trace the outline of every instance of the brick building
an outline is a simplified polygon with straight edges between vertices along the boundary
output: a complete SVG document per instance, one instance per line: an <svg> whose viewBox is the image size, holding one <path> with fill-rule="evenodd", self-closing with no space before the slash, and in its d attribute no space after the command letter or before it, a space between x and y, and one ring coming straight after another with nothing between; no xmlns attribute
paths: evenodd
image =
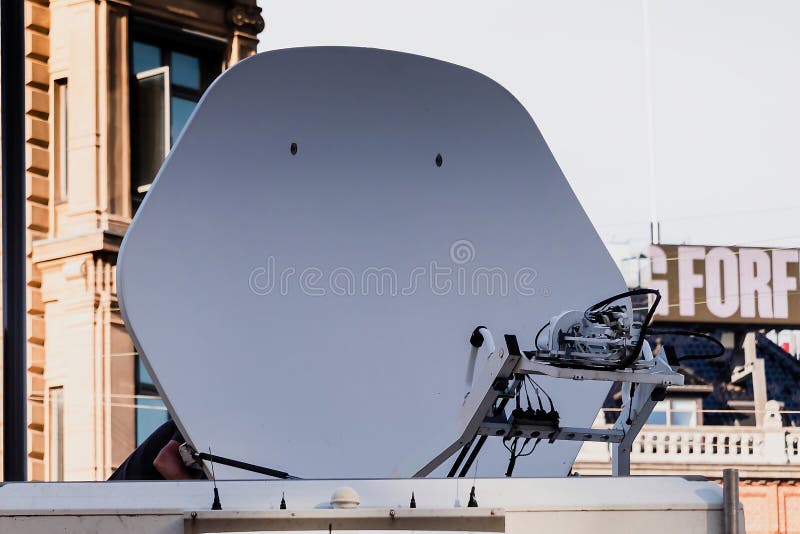
<svg viewBox="0 0 800 534"><path fill-rule="evenodd" d="M205 88L228 66L255 53L264 22L254 0L25 0L25 42L28 292L28 475L31 480L104 480L150 430L168 417L146 372L142 369L120 317L115 290L116 258L121 239L162 160L178 136Z"/></svg>

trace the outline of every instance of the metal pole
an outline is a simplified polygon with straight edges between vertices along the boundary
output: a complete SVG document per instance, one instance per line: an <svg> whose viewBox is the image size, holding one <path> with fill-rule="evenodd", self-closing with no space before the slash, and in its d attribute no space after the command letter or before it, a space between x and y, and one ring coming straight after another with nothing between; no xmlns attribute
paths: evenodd
<svg viewBox="0 0 800 534"><path fill-rule="evenodd" d="M739 475L737 469L723 469L723 534L739 534L738 510L739 506Z"/></svg>
<svg viewBox="0 0 800 534"><path fill-rule="evenodd" d="M26 397L26 292L25 207L24 40L24 2L20 0L0 0L0 93L2 161L2 231L3 293L3 472L5 481L26 481L27 453Z"/></svg>
<svg viewBox="0 0 800 534"><path fill-rule="evenodd" d="M623 443L612 443L612 476L616 477L623 476L630 476L630 454L631 452L629 443L621 444Z"/></svg>

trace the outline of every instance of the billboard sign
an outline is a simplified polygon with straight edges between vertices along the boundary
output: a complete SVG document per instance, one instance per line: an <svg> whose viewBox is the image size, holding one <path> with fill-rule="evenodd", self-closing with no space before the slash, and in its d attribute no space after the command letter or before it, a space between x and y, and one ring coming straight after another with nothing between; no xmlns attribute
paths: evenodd
<svg viewBox="0 0 800 534"><path fill-rule="evenodd" d="M650 246L652 287L661 291L662 299L655 316L656 320L683 322L708 322L796 326L800 325L800 293L797 288L800 277L800 251L796 249L757 248L659 244Z"/></svg>

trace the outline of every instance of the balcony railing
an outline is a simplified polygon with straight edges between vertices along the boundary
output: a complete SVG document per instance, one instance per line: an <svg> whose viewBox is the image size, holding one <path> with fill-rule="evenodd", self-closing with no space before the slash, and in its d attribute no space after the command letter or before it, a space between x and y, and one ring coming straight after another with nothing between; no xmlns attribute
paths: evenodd
<svg viewBox="0 0 800 534"><path fill-rule="evenodd" d="M745 427L700 427L692 428L658 429L658 430L646 428L638 435L631 457L639 461L660 461L668 457L680 458L686 461L699 462L728 463L739 460L751 463L754 458L766 457L764 431Z"/></svg>
<svg viewBox="0 0 800 534"><path fill-rule="evenodd" d="M663 464L690 465L773 466L800 465L800 427L784 427L774 424L761 427L749 426L663 426L647 425L639 434L631 453L631 463L648 465ZM610 462L610 445L598 443L586 443L581 451L575 463L598 463ZM781 417L774 417L771 421L780 421ZM597 421L605 421L601 414Z"/></svg>

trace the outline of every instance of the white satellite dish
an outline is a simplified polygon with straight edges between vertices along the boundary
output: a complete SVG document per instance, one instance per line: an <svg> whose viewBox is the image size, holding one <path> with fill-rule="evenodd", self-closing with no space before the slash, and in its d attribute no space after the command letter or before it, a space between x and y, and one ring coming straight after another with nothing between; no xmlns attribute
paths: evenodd
<svg viewBox="0 0 800 534"><path fill-rule="evenodd" d="M126 235L119 258L118 290L123 314L140 354L186 438L198 449L308 477L365 477L410 476L451 443L463 394L470 334L477 325L515 335L528 346L539 327L561 310L581 309L624 288L623 280L564 177L531 117L508 91L478 72L429 58L375 49L321 47L261 53L229 69L209 88L163 166ZM539 382L550 390L564 425L590 426L607 392L609 383L558 382L544 377ZM567 474L581 443L543 444L516 467L515 475L560 476ZM487 444L480 456L478 476L502 476L508 456L499 440ZM253 473L219 468L218 477L251 477Z"/></svg>

